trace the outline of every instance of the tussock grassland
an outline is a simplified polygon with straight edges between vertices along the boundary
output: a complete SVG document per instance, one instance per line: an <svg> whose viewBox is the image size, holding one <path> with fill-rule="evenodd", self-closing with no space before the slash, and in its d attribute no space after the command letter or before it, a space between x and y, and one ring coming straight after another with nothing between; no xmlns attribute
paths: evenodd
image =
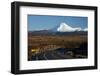
<svg viewBox="0 0 100 76"><path fill-rule="evenodd" d="M87 36L29 36L28 39L28 44L29 46L38 47L48 45L54 45L63 46L67 48L73 48L77 47L83 43L87 43Z"/></svg>

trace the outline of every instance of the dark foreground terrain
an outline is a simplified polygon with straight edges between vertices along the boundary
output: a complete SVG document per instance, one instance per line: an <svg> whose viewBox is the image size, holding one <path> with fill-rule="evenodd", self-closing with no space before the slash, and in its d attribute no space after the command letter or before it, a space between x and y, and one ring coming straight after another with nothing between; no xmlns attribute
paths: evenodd
<svg viewBox="0 0 100 76"><path fill-rule="evenodd" d="M87 39L87 34L78 34L77 36L77 33L69 35L70 34L64 34L64 35L62 34L58 35L60 34L54 35L56 34L39 34L29 33L28 36L28 59L29 61L36 60L50 60L65 59L73 59L86 58L88 57L88 53L87 46L88 48L87 44L88 46Z"/></svg>
<svg viewBox="0 0 100 76"><path fill-rule="evenodd" d="M33 55L32 56L30 60L50 60L63 59L72 59L83 58L87 58L87 55L85 54L83 54L82 55L82 50L78 50L78 52L76 49L73 49L73 51L69 50L71 51L64 49L60 48L58 51L58 49L53 51L48 51L46 52ZM77 52L73 52L76 50ZM87 52L84 50L83 51ZM81 51L80 53L79 51L80 51Z"/></svg>

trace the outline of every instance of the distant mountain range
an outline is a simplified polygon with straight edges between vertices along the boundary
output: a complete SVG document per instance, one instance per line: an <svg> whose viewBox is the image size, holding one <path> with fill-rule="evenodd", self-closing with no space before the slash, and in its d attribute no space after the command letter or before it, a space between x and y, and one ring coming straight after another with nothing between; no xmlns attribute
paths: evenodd
<svg viewBox="0 0 100 76"><path fill-rule="evenodd" d="M30 31L28 32L30 36L31 35L87 35L87 30L88 32L87 28L83 29L79 27L72 27L68 25L65 23L61 23L60 26L57 26L51 29L47 30L42 30L34 31Z"/></svg>

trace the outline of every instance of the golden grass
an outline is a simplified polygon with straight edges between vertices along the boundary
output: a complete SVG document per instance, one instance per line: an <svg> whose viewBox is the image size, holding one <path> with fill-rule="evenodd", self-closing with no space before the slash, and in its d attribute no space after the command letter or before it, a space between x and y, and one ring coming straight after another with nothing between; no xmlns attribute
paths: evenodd
<svg viewBox="0 0 100 76"><path fill-rule="evenodd" d="M87 36L29 36L28 39L28 44L29 46L33 46L37 47L45 45L60 45L63 46L61 45L68 47L66 48L71 47L69 48L74 47L75 47L85 42L87 42Z"/></svg>

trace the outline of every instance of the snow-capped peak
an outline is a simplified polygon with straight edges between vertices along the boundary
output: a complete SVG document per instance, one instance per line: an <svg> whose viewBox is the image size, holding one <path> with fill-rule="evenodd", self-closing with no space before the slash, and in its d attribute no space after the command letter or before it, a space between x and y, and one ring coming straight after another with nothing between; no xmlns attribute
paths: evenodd
<svg viewBox="0 0 100 76"><path fill-rule="evenodd" d="M57 31L62 32L72 32L77 31L81 31L83 30L79 27L76 27L74 28L63 22L64 23L61 23L59 27L58 26Z"/></svg>
<svg viewBox="0 0 100 76"><path fill-rule="evenodd" d="M84 28L86 29L83 29L83 31L88 31L88 28Z"/></svg>

